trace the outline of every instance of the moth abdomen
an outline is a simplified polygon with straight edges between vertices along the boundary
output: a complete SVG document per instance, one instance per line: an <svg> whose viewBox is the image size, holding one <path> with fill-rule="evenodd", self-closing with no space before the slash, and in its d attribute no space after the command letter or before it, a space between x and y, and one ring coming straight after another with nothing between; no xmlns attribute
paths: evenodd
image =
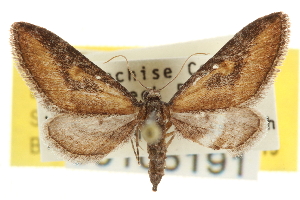
<svg viewBox="0 0 300 200"><path fill-rule="evenodd" d="M153 191L157 191L157 187L161 180L164 173L167 148L166 144L165 139L163 136L159 141L158 143L154 144L148 144L147 147L150 161L149 164L149 168L148 172L149 174L150 180L153 186L152 189Z"/></svg>

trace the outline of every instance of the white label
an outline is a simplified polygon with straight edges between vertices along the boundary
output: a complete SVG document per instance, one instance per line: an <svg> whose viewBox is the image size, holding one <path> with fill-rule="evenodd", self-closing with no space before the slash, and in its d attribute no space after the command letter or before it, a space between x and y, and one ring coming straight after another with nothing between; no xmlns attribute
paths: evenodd
<svg viewBox="0 0 300 200"><path fill-rule="evenodd" d="M110 52L84 51L84 54L102 69L108 73L125 87L139 100L144 89L132 76L128 71L124 59L118 58L104 65L103 62L117 55L125 55L129 60L130 69L135 72L137 79L141 81L146 87L154 87L158 89L164 86L176 76L188 56L194 53L209 53L209 55L198 55L190 58L177 78L161 92L162 100L166 102L172 97L182 84L227 42L230 37L213 38L214 39L154 47ZM232 178L255 179L257 175L259 164L259 150L275 150L279 148L274 90L273 86L269 91L265 99L257 105L257 109L264 115L269 117L270 127L266 137L251 151L247 153L241 158L233 158L223 150L217 151L203 147L198 144L182 139L175 138L169 147L168 152L166 174L186 175L207 177ZM107 171L139 172L143 172L147 173L147 166L148 160L143 158L142 166L138 166L130 142L110 154L98 164L76 165L68 163L67 167L87 169L99 169ZM43 161L47 161L62 160L52 154L41 141L41 155ZM39 123L40 131L46 116L50 116L50 113L39 107ZM142 140L140 152L140 157L148 157L146 150L146 142Z"/></svg>
<svg viewBox="0 0 300 200"><path fill-rule="evenodd" d="M131 70L136 74L136 76L145 86L150 87L161 88L176 76L182 65L186 59L184 58L173 58L169 59L146 60L140 61L130 61ZM261 151L270 150L277 150L279 146L277 127L276 111L274 89L272 86L265 99L257 105L257 109L264 115L269 117L270 123L270 129L268 132L266 137L255 147L252 149ZM127 70L125 61L119 61L115 62L111 62L106 64L94 62L105 71L110 74L116 79L120 81L122 85L126 87L131 93L135 95L139 101L142 93L145 89L138 82L134 80L131 74ZM166 102L170 99L184 82L202 65L211 57L209 56L195 56L190 59L184 67L180 75L169 85L165 89L161 91L162 100ZM168 149L167 155L181 155L190 154L227 152L224 150L218 150L218 151L203 147L196 143L194 143L185 139L180 139L175 137ZM121 157L132 157L134 156L131 143L127 143L121 148L111 153L107 156L108 158ZM51 114L39 107L39 125L43 124L43 120L45 116ZM146 143L143 139L139 145L143 148L140 152L140 156L147 156L147 150ZM42 150L43 161L51 161L44 157L44 150ZM40 147L43 149L46 147Z"/></svg>
<svg viewBox="0 0 300 200"><path fill-rule="evenodd" d="M232 158L231 156L225 153L207 154L189 154L185 155L167 156L166 162L165 175L174 175L208 177L216 178L237 179L257 179L257 173L259 169L259 151L255 151L247 153L242 157ZM141 160L141 165L139 166L135 158L131 157L129 158L110 158L104 159L100 162L95 164L76 165L72 163L67 163L67 168L81 169L121 172L148 173L148 159L144 157Z"/></svg>

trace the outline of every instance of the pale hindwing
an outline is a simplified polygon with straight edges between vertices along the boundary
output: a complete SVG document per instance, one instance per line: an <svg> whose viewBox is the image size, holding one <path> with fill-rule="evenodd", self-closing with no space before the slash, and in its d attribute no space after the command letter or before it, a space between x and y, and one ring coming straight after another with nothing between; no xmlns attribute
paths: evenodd
<svg viewBox="0 0 300 200"><path fill-rule="evenodd" d="M81 115L60 114L46 121L44 128L44 132L43 137L44 141L49 148L53 150L65 159L72 162L77 163L94 162L98 161L122 145L130 140L133 130L138 122L136 114L124 115L99 115L95 116Z"/></svg>
<svg viewBox="0 0 300 200"><path fill-rule="evenodd" d="M192 113L171 113L171 120L175 127L177 132L185 138L204 146L215 150L224 149L228 150L231 155L238 156L248 150L259 140L264 136L267 130L267 120L254 110L249 108L242 109L234 108L227 111L219 112L221 111Z"/></svg>

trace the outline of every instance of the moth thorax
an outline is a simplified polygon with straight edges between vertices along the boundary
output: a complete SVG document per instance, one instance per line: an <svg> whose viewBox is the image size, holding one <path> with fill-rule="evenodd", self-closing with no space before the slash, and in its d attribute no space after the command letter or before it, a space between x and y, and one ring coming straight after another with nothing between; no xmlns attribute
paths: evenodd
<svg viewBox="0 0 300 200"><path fill-rule="evenodd" d="M161 98L160 92L159 90L155 90L151 88L151 89L146 90L143 94L143 100L145 101L149 100L147 101L152 100L160 100Z"/></svg>
<svg viewBox="0 0 300 200"><path fill-rule="evenodd" d="M158 142L160 140L162 133L161 127L159 126L155 120L155 112L153 112L145 123L142 129L141 130L141 134L145 141L149 144L154 144Z"/></svg>

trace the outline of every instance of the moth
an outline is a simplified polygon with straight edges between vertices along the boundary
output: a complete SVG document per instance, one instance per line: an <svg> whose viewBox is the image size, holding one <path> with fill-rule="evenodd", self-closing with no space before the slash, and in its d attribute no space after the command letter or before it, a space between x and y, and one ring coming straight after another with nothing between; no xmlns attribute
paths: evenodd
<svg viewBox="0 0 300 200"><path fill-rule="evenodd" d="M286 54L289 37L289 23L288 16L280 11L255 20L240 31L186 81L184 85L176 92L168 103L161 101L160 90L148 88L143 97L143 101L137 101L129 91L105 72L90 61L68 43L53 33L41 27L25 22L17 22L12 25L10 40L14 57L18 64L17 68L31 90L43 106L56 114L45 122L42 137L47 146L66 159L76 163L97 162L116 149L128 142L136 140L136 157L138 153L140 132L146 138L149 157L149 176L155 192L164 172L167 149L175 135L215 150L226 149L234 156L240 155L249 149L263 137L267 129L267 119L252 107L263 97L267 89L273 82L278 70L275 66L280 66ZM175 132L167 132L173 124L175 128Z"/></svg>

